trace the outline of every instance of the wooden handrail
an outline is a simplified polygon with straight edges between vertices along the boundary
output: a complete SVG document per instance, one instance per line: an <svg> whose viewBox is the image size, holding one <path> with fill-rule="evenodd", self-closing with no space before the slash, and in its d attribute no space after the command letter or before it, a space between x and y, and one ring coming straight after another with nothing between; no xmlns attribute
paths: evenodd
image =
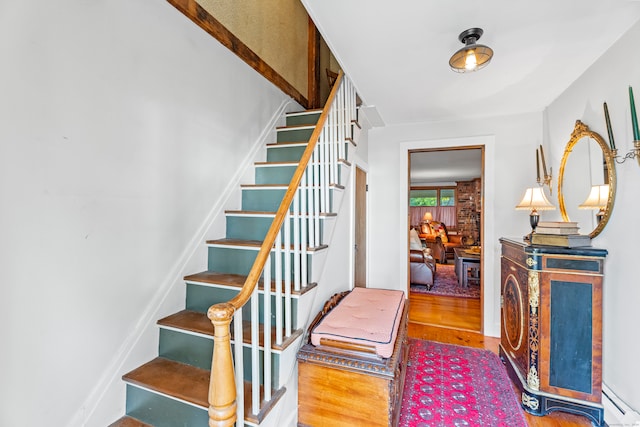
<svg viewBox="0 0 640 427"><path fill-rule="evenodd" d="M246 304L254 291L276 240L315 148L343 78L343 72L341 71L331 91L328 99L292 178L273 221L267 233L253 265L241 290L234 298L227 302L213 305L208 309L208 317L214 326L214 346L209 391L209 427L225 427L232 426L236 420L236 390L230 341L230 324L234 313Z"/></svg>

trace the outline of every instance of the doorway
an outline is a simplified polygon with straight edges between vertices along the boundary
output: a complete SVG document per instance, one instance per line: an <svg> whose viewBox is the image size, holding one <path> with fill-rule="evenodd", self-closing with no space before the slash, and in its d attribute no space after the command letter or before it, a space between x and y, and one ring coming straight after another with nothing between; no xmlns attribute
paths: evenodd
<svg viewBox="0 0 640 427"><path fill-rule="evenodd" d="M355 173L355 220L354 265L354 287L366 287L366 275L367 267L366 263L367 259L366 250L366 232L367 228L366 221L366 203L367 181L367 175L364 170L356 166Z"/></svg>
<svg viewBox="0 0 640 427"><path fill-rule="evenodd" d="M483 228L484 162L484 145L449 148L417 149L408 151L408 193L406 198L410 239L419 236L421 246L427 255L423 261L434 267L432 283L425 281L424 277L412 278L410 262L408 274L408 292L410 303L410 321L422 324L482 332L483 280L484 258L482 254Z"/></svg>

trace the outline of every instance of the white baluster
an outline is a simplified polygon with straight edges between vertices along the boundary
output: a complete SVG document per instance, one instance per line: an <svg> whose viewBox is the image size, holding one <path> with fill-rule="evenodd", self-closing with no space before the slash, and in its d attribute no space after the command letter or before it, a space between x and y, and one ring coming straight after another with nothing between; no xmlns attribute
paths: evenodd
<svg viewBox="0 0 640 427"><path fill-rule="evenodd" d="M285 255L284 264L284 290L285 294L284 303L285 318L284 316L285 337L291 336L290 317L286 314L290 312L291 277L291 255L291 216L290 211L287 211L284 222L284 257Z"/></svg>
<svg viewBox="0 0 640 427"><path fill-rule="evenodd" d="M260 374L259 351L259 306L258 287L256 286L252 295L250 304L251 314L251 355L252 363L251 367L252 371L252 414L258 414L260 409Z"/></svg>
<svg viewBox="0 0 640 427"><path fill-rule="evenodd" d="M271 294L271 255L264 266L263 276L264 278L263 301L263 369L264 399L267 402L271 400L271 378L272 374L271 369Z"/></svg>
<svg viewBox="0 0 640 427"><path fill-rule="evenodd" d="M314 150L310 159L310 163L307 167L305 175L307 179L306 182L306 192L308 220L307 222L308 226L308 233L309 245L314 248L315 244L315 237L313 216L314 210L313 184L314 168L314 164L316 156L316 150Z"/></svg>
<svg viewBox="0 0 640 427"><path fill-rule="evenodd" d="M319 245L320 238L319 231L319 217L321 201L320 184L320 150L317 146L314 155L315 160L314 165L314 174L313 189L313 205L314 239L315 244L314 247Z"/></svg>
<svg viewBox="0 0 640 427"><path fill-rule="evenodd" d="M296 191L293 201L293 247L294 259L293 257L294 265L293 273L294 283L294 288L296 291L300 291L300 221L299 196L300 192L299 187Z"/></svg>
<svg viewBox="0 0 640 427"><path fill-rule="evenodd" d="M320 212L327 212L327 198L325 192L325 183L327 179L326 174L326 140L328 131L326 123L325 123L318 142L319 146L319 171L320 175L319 184L319 190L321 195L320 204Z"/></svg>
<svg viewBox="0 0 640 427"><path fill-rule="evenodd" d="M306 288L308 283L307 268L307 233L309 218L307 206L307 186L308 176L307 172L309 168L304 172L302 179L302 187L300 195L301 203L301 228L300 232L301 260L301 270L300 274L301 278L301 284L303 288Z"/></svg>
<svg viewBox="0 0 640 427"><path fill-rule="evenodd" d="M328 151L329 155L328 158L328 166L330 173L329 184L333 184L336 182L335 175L335 171L333 167L333 159L335 155L335 135L336 131L335 122L335 108L331 108L328 116L329 128ZM324 211L329 213L329 210Z"/></svg>
<svg viewBox="0 0 640 427"><path fill-rule="evenodd" d="M282 230L277 235L275 241L275 259L274 263L275 273L275 297L276 331L276 341L277 345L282 345L283 339L283 319L282 296L282 287L283 283L282 276Z"/></svg>

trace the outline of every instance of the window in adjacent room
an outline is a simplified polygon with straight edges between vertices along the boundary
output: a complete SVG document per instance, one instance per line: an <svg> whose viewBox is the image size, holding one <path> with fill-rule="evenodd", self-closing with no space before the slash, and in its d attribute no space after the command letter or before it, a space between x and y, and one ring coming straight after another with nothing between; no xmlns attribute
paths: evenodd
<svg viewBox="0 0 640 427"><path fill-rule="evenodd" d="M455 188L411 188L409 200L410 202L410 206L430 206L428 207L446 206L450 207L456 205Z"/></svg>

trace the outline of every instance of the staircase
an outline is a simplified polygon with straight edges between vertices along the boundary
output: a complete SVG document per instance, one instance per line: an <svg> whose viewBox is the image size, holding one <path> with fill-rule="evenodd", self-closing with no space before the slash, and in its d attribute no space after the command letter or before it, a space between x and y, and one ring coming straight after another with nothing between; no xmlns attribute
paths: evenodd
<svg viewBox="0 0 640 427"><path fill-rule="evenodd" d="M209 382L224 374L221 368L211 370L214 340L220 345L207 312L213 305L224 304L237 297L248 284L254 263L275 218L302 157L309 144L317 145L293 202L287 211L282 227L270 249L268 259L248 304L235 311L231 329L231 343L234 361L237 408L229 406L243 422L235 425L256 426L278 425L278 411L273 411L287 391L286 384L296 378L296 354L302 341L324 264L333 222L349 172L348 152L356 147L355 94L351 102L335 102L340 120L330 118L329 108L287 114L285 126L277 129L277 142L267 145L266 162L255 162L255 184L242 185L242 210L226 211L226 238L207 241L208 253L207 271L185 276L186 294L185 309L159 320L159 348L157 357L123 376L126 386L126 415L110 427L135 426L172 427L177 426L208 426L213 393L220 392ZM339 140L337 148L317 148L330 139ZM328 117L326 121L321 134L316 128L316 121ZM346 120L349 131L333 130ZM333 169L322 165L331 156L335 165ZM316 144L312 135L320 135ZM353 89L346 79L341 82Z"/></svg>

